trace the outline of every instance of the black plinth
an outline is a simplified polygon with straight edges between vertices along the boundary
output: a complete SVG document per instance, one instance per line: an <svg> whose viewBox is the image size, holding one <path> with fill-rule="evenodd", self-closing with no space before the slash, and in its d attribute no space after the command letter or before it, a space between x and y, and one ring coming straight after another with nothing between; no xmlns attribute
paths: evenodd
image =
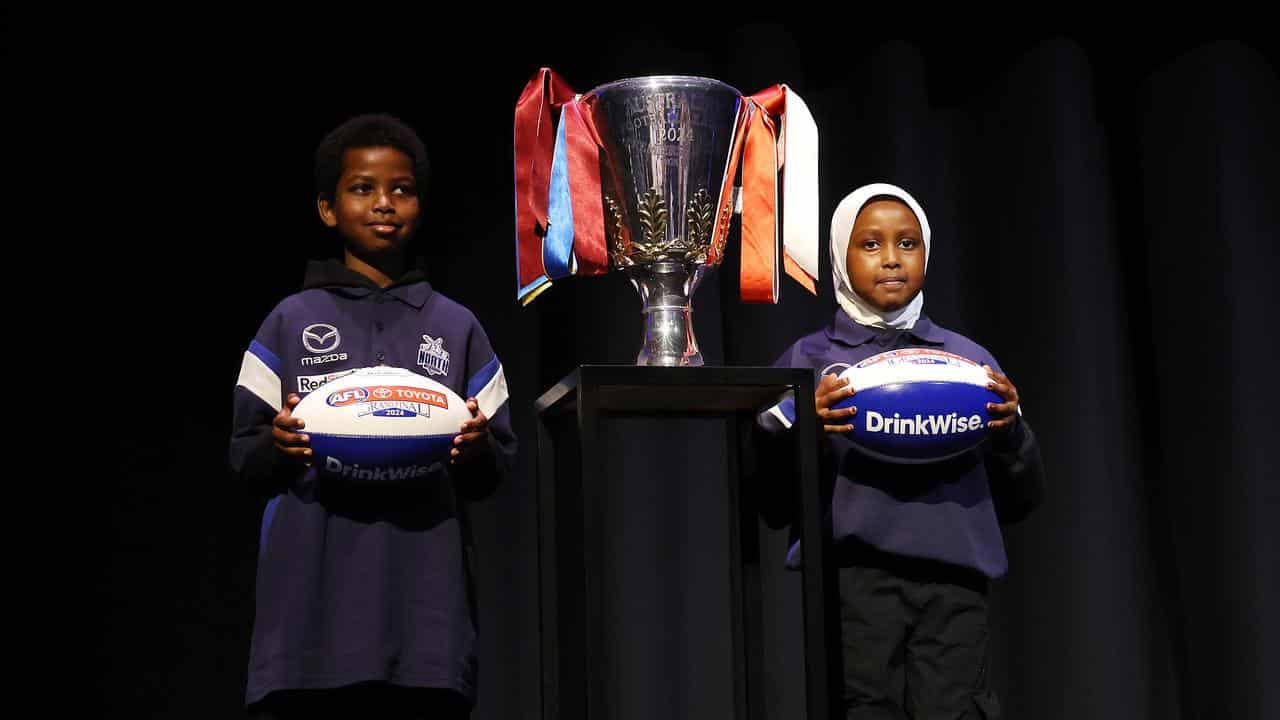
<svg viewBox="0 0 1280 720"><path fill-rule="evenodd" d="M538 478L542 680L542 715L545 720L605 720L604 682L594 657L601 639L600 566L598 512L601 483L608 479L609 458L603 456L599 421L602 416L651 416L722 417L729 421L726 452L729 474L730 582L734 703L737 719L763 720L761 696L761 601L757 510L748 493L740 493L742 444L750 440L755 415L789 390L796 391L796 436L813 438L813 442L799 442L795 461L804 563L802 572L805 671L807 716L814 720L841 717L833 691L839 687L839 631L827 599L833 580L823 561L824 537L829 537L819 486L813 372L802 369L739 367L676 368L602 365L583 365L539 397Z"/></svg>

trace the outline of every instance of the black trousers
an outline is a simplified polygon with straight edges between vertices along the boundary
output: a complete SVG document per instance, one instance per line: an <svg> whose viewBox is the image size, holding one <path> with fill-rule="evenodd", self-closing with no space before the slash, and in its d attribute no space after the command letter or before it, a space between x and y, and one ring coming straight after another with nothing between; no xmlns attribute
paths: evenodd
<svg viewBox="0 0 1280 720"><path fill-rule="evenodd" d="M470 703L464 696L450 690L401 687L385 683L363 683L332 689L284 690L273 692L248 708L248 716L253 720L291 720L295 719L320 720L467 720L470 716Z"/></svg>
<svg viewBox="0 0 1280 720"><path fill-rule="evenodd" d="M989 684L987 579L976 571L936 562L909 559L883 553L856 542L844 541L836 549L839 570L846 720L992 720L1000 717L999 703Z"/></svg>

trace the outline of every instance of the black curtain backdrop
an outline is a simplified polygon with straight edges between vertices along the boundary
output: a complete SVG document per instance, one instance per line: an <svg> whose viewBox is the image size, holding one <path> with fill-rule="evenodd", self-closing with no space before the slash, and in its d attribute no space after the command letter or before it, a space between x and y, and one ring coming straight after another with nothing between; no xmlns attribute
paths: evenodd
<svg viewBox="0 0 1280 720"><path fill-rule="evenodd" d="M102 128L105 154L135 170L128 182L103 169L110 207L88 231L122 342L145 349L150 376L174 392L161 413L133 402L117 421L116 472L81 492L91 535L67 566L93 595L89 620L98 630L89 662L104 716L237 717L244 689L261 499L231 481L225 465L232 390L244 348L273 303L299 288L305 259L333 256L339 247L316 220L310 168L315 145L327 130L355 112L392 111L420 130L430 149L435 175L418 244L434 286L476 312L505 364L521 451L518 472L490 498L470 507L478 550L481 687L475 718L537 718L539 705L534 399L580 362L631 363L640 341L639 301L620 276L564 281L525 309L515 302L512 200L512 109L522 86L540 65L553 66L581 91L621 77L663 73L710 75L748 92L785 80L806 98L820 127L823 226L845 192L881 179L909 188L926 208L935 233L924 307L935 320L988 346L1018 385L1042 446L1050 481L1042 508L1006 534L1012 570L994 589L995 677L1008 718L1280 718L1280 537L1274 425L1280 160L1280 90L1272 50L1263 40L1190 35L1143 40L1023 36L977 41L948 36L904 38L808 23L721 24L674 32L657 23L547 36L535 27L436 23L418 34L385 17L379 27L402 36L398 49L367 42L369 22L336 22L306 41L283 25L192 42L188 34L137 35L114 45L110 68L84 59L77 73ZM704 422L659 426L615 421L609 442L621 465L609 507L610 609L617 628L611 676L623 716L716 717L729 705L722 430ZM736 253L703 284L695 299L697 333L709 364L769 365L792 340L824 324L835 306L825 254L819 298L786 280L778 306L746 306L737 301ZM769 706L793 718L801 706L798 577L781 569L785 532L765 531ZM658 443L664 453L640 452L637 443Z"/></svg>

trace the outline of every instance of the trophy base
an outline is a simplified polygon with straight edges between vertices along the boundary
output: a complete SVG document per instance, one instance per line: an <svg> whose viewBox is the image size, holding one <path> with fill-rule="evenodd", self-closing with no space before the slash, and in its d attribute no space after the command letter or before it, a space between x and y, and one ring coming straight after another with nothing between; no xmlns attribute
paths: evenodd
<svg viewBox="0 0 1280 720"><path fill-rule="evenodd" d="M691 354L678 356L664 355L651 355L646 351L642 350L637 357L636 366L704 366L704 361L701 353L696 351Z"/></svg>
<svg viewBox="0 0 1280 720"><path fill-rule="evenodd" d="M691 297L709 265L671 260L627 267L625 271L642 298L645 333L644 345L637 356L636 364L643 366L702 366L704 362L693 332L691 302Z"/></svg>

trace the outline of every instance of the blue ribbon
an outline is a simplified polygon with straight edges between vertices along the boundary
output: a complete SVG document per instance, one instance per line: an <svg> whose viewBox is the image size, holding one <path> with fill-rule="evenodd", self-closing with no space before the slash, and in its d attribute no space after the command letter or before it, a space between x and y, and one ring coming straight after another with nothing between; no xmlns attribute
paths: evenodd
<svg viewBox="0 0 1280 720"><path fill-rule="evenodd" d="M570 276L574 270L573 256L574 222L566 145L566 123L562 120L558 126L552 163L548 200L549 229L543 240L543 263L546 274L552 280Z"/></svg>

